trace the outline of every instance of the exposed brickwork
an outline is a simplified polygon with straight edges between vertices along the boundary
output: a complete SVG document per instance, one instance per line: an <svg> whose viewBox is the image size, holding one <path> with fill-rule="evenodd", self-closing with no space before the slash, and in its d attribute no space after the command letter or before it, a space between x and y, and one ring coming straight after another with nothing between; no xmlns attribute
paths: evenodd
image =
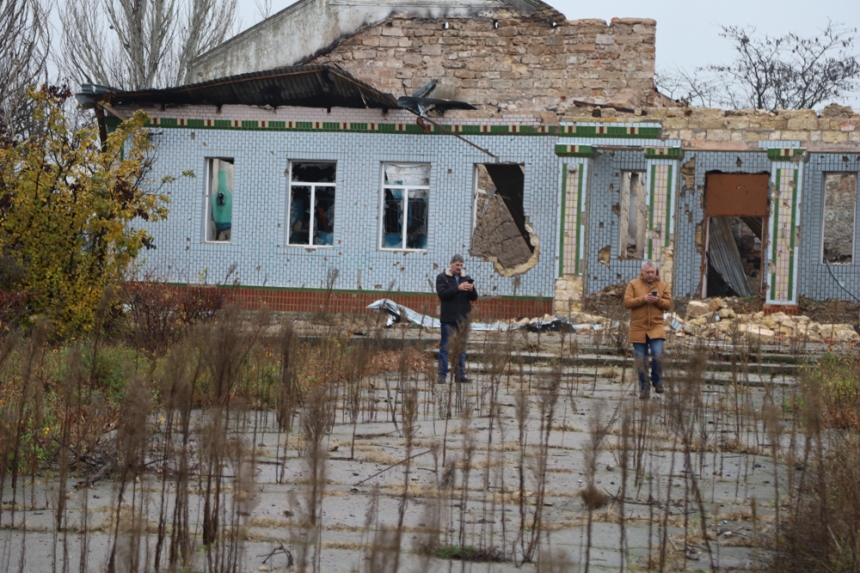
<svg viewBox="0 0 860 573"><path fill-rule="evenodd" d="M682 148L686 150L759 151L764 146L773 146L781 142L800 142L801 146L810 151L836 151L860 149L860 114L839 106L829 106L819 115L813 110L781 110L774 112L759 110L730 111L704 108L660 108L648 109L645 116L638 117L609 110L602 110L603 120L609 124L637 119L648 121L657 121L662 124L661 138L665 140L682 140ZM575 108L566 113L562 121L593 121L590 108Z"/></svg>
<svg viewBox="0 0 860 573"><path fill-rule="evenodd" d="M610 25L601 20L567 21L561 14L547 6L530 17L522 17L512 11L502 10L489 17L453 18L446 21L396 16L378 25L368 27L332 46L324 53L308 59L305 63L336 65L383 91L399 96L410 94L433 79L456 89L456 97L480 107L484 112L495 113L502 110L563 110L573 106L573 99L604 103L621 94L643 98L652 92L655 63L655 21L646 19L614 19Z"/></svg>
<svg viewBox="0 0 860 573"><path fill-rule="evenodd" d="M792 316L797 316L799 313L799 305L786 305L764 304L763 311L764 315L770 315L775 314L781 312L787 315Z"/></svg>
<svg viewBox="0 0 860 573"><path fill-rule="evenodd" d="M429 316L438 317L439 299L434 295L373 292L335 291L295 289L275 289L216 287L210 287L224 290L227 303L235 303L248 310L255 310L263 308L283 312L303 312L308 313L326 311L335 313L356 314L368 313L367 306L373 302L382 298L387 298L401 305ZM494 320L529 317L538 317L552 312L552 300L547 298L483 297L473 304L472 316L474 320ZM171 289L177 291L188 288L183 285L171 285ZM201 288L198 284L192 288Z"/></svg>

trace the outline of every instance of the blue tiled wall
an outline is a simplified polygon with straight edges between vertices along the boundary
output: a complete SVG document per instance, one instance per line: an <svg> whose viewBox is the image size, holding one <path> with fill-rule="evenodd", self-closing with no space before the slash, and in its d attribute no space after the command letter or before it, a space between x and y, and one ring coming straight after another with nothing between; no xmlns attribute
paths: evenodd
<svg viewBox="0 0 860 573"><path fill-rule="evenodd" d="M236 269L226 282L236 280L243 285L301 288L324 288L329 269L337 268L339 276L334 288L435 293L435 278L453 253L462 253L482 295L552 296L557 266L557 219L560 182L559 158L553 153L554 137L530 136L469 136L469 140L499 156L500 160L525 164L524 210L542 243L539 264L521 276L515 290L514 279L500 276L490 263L469 256L474 163L492 163L493 159L453 136L431 136L377 133L273 132L246 130L202 130L162 128L154 130L157 147L153 178L193 169L197 178L181 178L167 187L171 200L168 220L149 225L158 249L143 253L141 274L150 271L162 279L178 282L223 283L231 266ZM391 252L378 250L381 167L383 162L430 162L429 234L427 252ZM285 246L288 183L286 174L290 160L324 160L337 162L337 194L333 249L312 250ZM205 169L207 157L233 157L235 162L232 244L208 244L203 241L206 185Z"/></svg>

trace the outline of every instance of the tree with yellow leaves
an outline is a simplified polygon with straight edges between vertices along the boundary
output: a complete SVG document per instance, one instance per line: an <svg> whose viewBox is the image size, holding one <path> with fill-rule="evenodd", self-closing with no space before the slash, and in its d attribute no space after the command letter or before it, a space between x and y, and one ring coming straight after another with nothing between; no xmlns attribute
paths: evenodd
<svg viewBox="0 0 860 573"><path fill-rule="evenodd" d="M0 148L0 248L7 259L23 268L21 288L28 293L32 312L49 317L60 335L87 330L92 327L96 308L106 288L120 280L143 248L152 246L151 236L135 220L156 221L166 216L168 198L158 192L171 178L155 182L146 179L149 163L148 154L153 146L146 128L147 116L141 111L122 123L101 142L95 125L74 130L63 111L63 104L70 95L67 89L43 87L28 93L34 104L34 123L42 126L21 142L6 141Z"/></svg>

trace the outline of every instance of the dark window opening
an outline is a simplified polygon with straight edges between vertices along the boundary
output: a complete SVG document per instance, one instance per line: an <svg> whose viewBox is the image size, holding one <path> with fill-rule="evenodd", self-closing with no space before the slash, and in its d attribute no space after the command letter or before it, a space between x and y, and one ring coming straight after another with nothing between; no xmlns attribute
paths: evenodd
<svg viewBox="0 0 860 573"><path fill-rule="evenodd" d="M410 249L421 250L427 248L429 207L428 205L430 164L396 164L383 164L383 182L382 197L383 203L381 248L386 249Z"/></svg>
<svg viewBox="0 0 860 573"><path fill-rule="evenodd" d="M290 245L313 246L333 246L336 186L336 164L317 162L291 162L289 217L289 236L288 241Z"/></svg>

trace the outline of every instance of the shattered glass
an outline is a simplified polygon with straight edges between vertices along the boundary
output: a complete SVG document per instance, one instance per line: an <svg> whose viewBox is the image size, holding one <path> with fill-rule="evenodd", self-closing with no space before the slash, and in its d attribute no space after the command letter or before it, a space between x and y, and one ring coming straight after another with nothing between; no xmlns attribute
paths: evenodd
<svg viewBox="0 0 860 573"><path fill-rule="evenodd" d="M289 234L288 243L292 245L319 246L333 246L336 187L336 163L296 162L291 164L290 177Z"/></svg>

